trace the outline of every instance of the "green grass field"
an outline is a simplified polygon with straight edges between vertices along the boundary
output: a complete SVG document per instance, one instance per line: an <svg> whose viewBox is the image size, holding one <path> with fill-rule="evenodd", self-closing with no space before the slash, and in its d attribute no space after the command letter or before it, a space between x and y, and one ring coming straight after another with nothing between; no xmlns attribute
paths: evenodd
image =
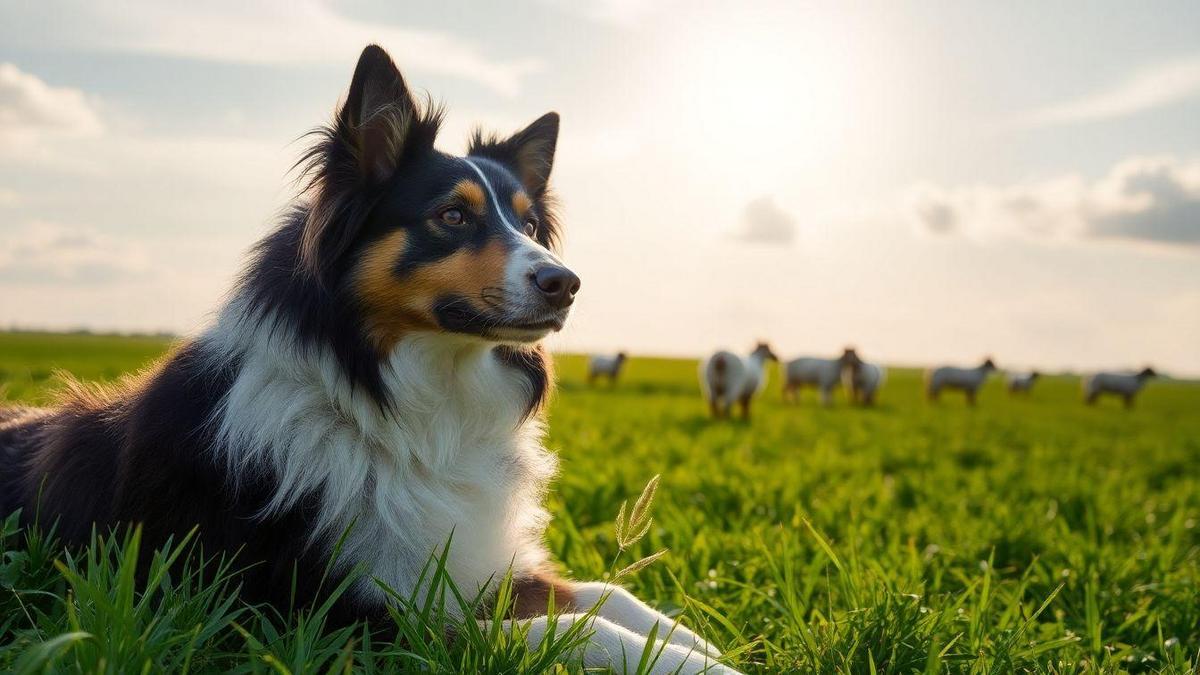
<svg viewBox="0 0 1200 675"><path fill-rule="evenodd" d="M558 357L559 387L549 417L549 446L562 456L561 476L551 500L550 547L572 576L591 580L662 548L668 555L623 581L637 595L701 628L743 671L832 673L1197 672L1200 630L1200 386L1186 382L1154 381L1131 412L1112 402L1086 409L1075 378L1044 378L1029 399L1010 400L995 377L972 410L951 394L935 407L922 400L917 371L893 370L876 409L818 408L809 392L800 407L784 406L774 381L757 403L752 424L710 422L699 396L694 361L633 359L619 387L585 387L581 358ZM0 670L316 672L355 671L508 672L545 669L556 653L531 654L499 633L462 634L453 639L401 617L401 639L384 645L361 630L321 630L319 613L283 618L240 604L220 581L202 580L184 558L149 582L162 593L135 592L127 558L131 545L105 540L83 554L66 555L35 532L15 532L10 524L0 539ZM139 367L166 346L156 339L0 334L0 372L9 400L45 402L55 368L102 380ZM654 474L662 476L647 537L619 554L612 525L622 501L634 499Z"/></svg>

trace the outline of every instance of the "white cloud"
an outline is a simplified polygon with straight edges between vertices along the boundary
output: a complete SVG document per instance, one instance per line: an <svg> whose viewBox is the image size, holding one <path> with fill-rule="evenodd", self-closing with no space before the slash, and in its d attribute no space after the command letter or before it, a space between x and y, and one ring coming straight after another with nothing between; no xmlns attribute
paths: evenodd
<svg viewBox="0 0 1200 675"><path fill-rule="evenodd" d="M1186 244L1200 246L1200 161L1184 163L1166 159L1138 159L1121 163L1097 185L1088 216L1090 234L1094 236L1141 239L1171 244Z"/></svg>
<svg viewBox="0 0 1200 675"><path fill-rule="evenodd" d="M12 149L23 149L38 139L46 137L79 138L97 136L104 128L100 116L91 101L78 89L52 86L35 76L22 71L13 63L0 63L0 143Z"/></svg>
<svg viewBox="0 0 1200 675"><path fill-rule="evenodd" d="M1170 104L1196 94L1200 92L1200 57L1193 57L1144 70L1113 88L1075 100L1056 104L1027 113L1018 119L1018 125L1035 127L1077 123L1125 116Z"/></svg>
<svg viewBox="0 0 1200 675"><path fill-rule="evenodd" d="M767 195L756 199L748 203L743 212L741 228L737 236L746 241L770 244L789 244L795 239L797 227L796 218L777 204L772 196Z"/></svg>
<svg viewBox="0 0 1200 675"><path fill-rule="evenodd" d="M153 275L154 267L143 249L132 243L108 236L86 227L69 227L52 223L38 222L31 224L16 234L0 239L0 284L13 284L19 286L44 285L74 285L90 287L128 281L143 280Z"/></svg>
<svg viewBox="0 0 1200 675"><path fill-rule="evenodd" d="M76 174L135 177L141 182L181 177L214 185L241 187L257 184L268 193L283 185L289 161L299 149L253 139L215 136L151 137L108 123L103 114L103 102L77 89L53 86L10 63L0 63L0 162L0 168L19 167L45 168ZM0 206L14 206L21 200L14 191L0 187Z"/></svg>
<svg viewBox="0 0 1200 675"><path fill-rule="evenodd" d="M1168 158L1133 158L1117 164L1103 177L1093 181L1074 175L1009 186L977 186L962 188L945 188L929 185L915 187L908 193L908 215L923 230L936 234L966 233L975 236L1022 236L1042 240L1051 239L1110 238L1150 242L1159 244L1200 246L1200 161L1184 161Z"/></svg>
<svg viewBox="0 0 1200 675"><path fill-rule="evenodd" d="M459 77L480 84L510 97L520 91L522 78L540 67L533 59L498 59L483 54L470 42L443 32L359 21L340 14L322 0L247 2L232 0L196 3L167 3L150 0L118 0L114 2L52 2L0 10L0 42L7 44L74 49L95 49L156 54L210 61L278 65L335 64L349 67L360 50L369 42L379 42L406 69ZM29 45L35 35L38 43Z"/></svg>

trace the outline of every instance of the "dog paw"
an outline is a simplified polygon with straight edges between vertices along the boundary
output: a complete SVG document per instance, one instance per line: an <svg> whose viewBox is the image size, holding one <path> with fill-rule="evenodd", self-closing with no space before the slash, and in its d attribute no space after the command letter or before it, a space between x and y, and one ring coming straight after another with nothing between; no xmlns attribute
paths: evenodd
<svg viewBox="0 0 1200 675"><path fill-rule="evenodd" d="M731 667L718 662L712 656L698 656L688 660L687 664L678 672L699 675L743 675L741 672Z"/></svg>

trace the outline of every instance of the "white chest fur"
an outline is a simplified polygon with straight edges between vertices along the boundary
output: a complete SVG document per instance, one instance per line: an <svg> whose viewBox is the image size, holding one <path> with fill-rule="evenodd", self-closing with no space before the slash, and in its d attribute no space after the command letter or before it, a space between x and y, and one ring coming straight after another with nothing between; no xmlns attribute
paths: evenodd
<svg viewBox="0 0 1200 675"><path fill-rule="evenodd" d="M302 353L253 340L243 347L240 370L217 419L222 450L234 471L269 470L279 485L263 516L290 508L305 494L320 494L320 511L312 533L312 545L330 548L353 522L341 563L361 566L405 597L417 586L422 568L454 535L446 567L460 589L470 596L489 581L498 581L511 564L517 571L541 565L545 557L541 536L548 516L541 506L545 487L555 470L555 458L541 446L542 428L538 419L521 420L530 387L523 374L499 362L489 345L427 333L404 338L384 365L383 379L394 406L387 412L362 392L353 390L330 353ZM357 592L383 595L373 583L361 583Z"/></svg>

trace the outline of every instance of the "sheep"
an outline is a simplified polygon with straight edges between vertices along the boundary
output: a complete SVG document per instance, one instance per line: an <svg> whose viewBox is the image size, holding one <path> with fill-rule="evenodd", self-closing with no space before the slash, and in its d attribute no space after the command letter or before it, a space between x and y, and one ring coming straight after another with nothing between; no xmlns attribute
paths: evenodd
<svg viewBox="0 0 1200 675"><path fill-rule="evenodd" d="M862 362L853 348L846 348L841 356L835 359L827 359L808 357L800 357L786 363L783 368L783 400L799 401L799 390L805 386L813 386L819 390L822 404L828 406L831 401L832 392L840 383L844 372L855 373Z"/></svg>
<svg viewBox="0 0 1200 675"><path fill-rule="evenodd" d="M1039 372L1035 370L1027 373L1010 373L1007 378L1009 393L1014 396L1021 395L1028 395L1031 391L1033 385L1040 376Z"/></svg>
<svg viewBox="0 0 1200 675"><path fill-rule="evenodd" d="M713 417L719 419L729 416L734 402L739 403L743 420L750 420L750 404L753 397L762 389L766 380L765 365L767 360L778 361L777 357L766 343L760 341L746 358L722 349L700 363L700 376L701 386Z"/></svg>
<svg viewBox="0 0 1200 675"><path fill-rule="evenodd" d="M1103 394L1108 393L1123 397L1125 408L1132 408L1135 396L1149 379L1158 376L1152 368L1148 367L1136 373L1123 373L1099 372L1084 380L1083 384L1085 404L1092 405Z"/></svg>
<svg viewBox="0 0 1200 675"><path fill-rule="evenodd" d="M947 366L939 367L929 372L927 379L927 393L930 401L937 401L942 389L957 389L963 391L969 405L974 405L978 391L986 379L988 374L997 368L989 357L980 365L974 368L963 368Z"/></svg>
<svg viewBox="0 0 1200 675"><path fill-rule="evenodd" d="M875 397L878 391L886 381L887 371L883 366L873 363L861 362L861 364L848 375L850 396L852 400L862 405L871 406L875 404Z"/></svg>
<svg viewBox="0 0 1200 675"><path fill-rule="evenodd" d="M588 384L593 385L597 379L607 378L611 384L615 385L621 370L627 358L627 354L623 350L613 355L591 355L588 364Z"/></svg>

